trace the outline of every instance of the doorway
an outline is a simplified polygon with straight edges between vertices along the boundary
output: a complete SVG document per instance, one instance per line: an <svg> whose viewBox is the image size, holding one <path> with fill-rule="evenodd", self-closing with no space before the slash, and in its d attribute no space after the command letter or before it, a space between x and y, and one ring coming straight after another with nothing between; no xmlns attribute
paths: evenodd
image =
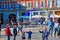
<svg viewBox="0 0 60 40"><path fill-rule="evenodd" d="M9 23L11 23L11 21L16 22L16 15L14 14L10 14L9 17Z"/></svg>

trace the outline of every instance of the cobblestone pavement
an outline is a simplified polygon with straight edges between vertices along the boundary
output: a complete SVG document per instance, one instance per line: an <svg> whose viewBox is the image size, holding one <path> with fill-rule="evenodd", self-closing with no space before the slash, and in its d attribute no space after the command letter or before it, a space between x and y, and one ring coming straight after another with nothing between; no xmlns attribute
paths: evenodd
<svg viewBox="0 0 60 40"><path fill-rule="evenodd" d="M37 32L36 32L32 34L32 40L42 40L41 35L41 33ZM49 36L49 40L60 40L60 38L58 37L53 37ZM0 36L0 40L7 40L7 37L3 35L4 36ZM16 40L23 40L21 38L21 34L19 35L17 35ZM28 37L26 32L26 40L28 40L27 37ZM13 40L13 36L12 35L10 40Z"/></svg>

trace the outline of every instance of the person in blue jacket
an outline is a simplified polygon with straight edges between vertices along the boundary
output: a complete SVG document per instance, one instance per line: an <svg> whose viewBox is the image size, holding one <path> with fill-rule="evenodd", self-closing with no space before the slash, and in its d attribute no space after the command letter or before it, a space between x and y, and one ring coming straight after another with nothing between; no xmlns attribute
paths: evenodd
<svg viewBox="0 0 60 40"><path fill-rule="evenodd" d="M26 32L28 35L28 40L31 40L32 31L30 30L27 32Z"/></svg>
<svg viewBox="0 0 60 40"><path fill-rule="evenodd" d="M17 28L15 24L14 27L13 31L14 39L12 40L16 40L17 32Z"/></svg>
<svg viewBox="0 0 60 40"><path fill-rule="evenodd" d="M50 26L49 31L51 34L51 38L53 35L54 24L55 24L53 20L51 18L50 21L50 25L48 26Z"/></svg>
<svg viewBox="0 0 60 40"><path fill-rule="evenodd" d="M48 38L50 33L45 26L43 29L43 31L41 31L39 30L40 33L42 33L42 40L48 40Z"/></svg>

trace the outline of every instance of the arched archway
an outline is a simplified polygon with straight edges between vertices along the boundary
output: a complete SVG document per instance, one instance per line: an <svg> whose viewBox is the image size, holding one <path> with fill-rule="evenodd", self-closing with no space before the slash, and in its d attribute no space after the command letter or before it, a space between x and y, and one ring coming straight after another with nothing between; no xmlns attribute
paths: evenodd
<svg viewBox="0 0 60 40"><path fill-rule="evenodd" d="M11 23L11 21L16 22L16 15L14 14L10 14L9 17L9 23Z"/></svg>

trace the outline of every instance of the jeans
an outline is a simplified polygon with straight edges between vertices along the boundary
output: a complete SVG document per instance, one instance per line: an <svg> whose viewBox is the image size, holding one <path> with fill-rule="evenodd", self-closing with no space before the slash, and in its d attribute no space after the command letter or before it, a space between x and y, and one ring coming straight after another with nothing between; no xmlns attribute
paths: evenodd
<svg viewBox="0 0 60 40"><path fill-rule="evenodd" d="M54 35L55 37L58 31L58 29L56 27L54 31Z"/></svg>
<svg viewBox="0 0 60 40"><path fill-rule="evenodd" d="M53 26L52 28L50 27L49 31L51 34L52 37L53 35Z"/></svg>
<svg viewBox="0 0 60 40"><path fill-rule="evenodd" d="M30 40L31 40L31 36L30 38L27 39Z"/></svg>
<svg viewBox="0 0 60 40"><path fill-rule="evenodd" d="M8 37L8 39L6 40L10 40L10 35L6 37Z"/></svg>
<svg viewBox="0 0 60 40"><path fill-rule="evenodd" d="M22 32L22 27L20 28L19 26L18 28L18 32L21 31Z"/></svg>
<svg viewBox="0 0 60 40"><path fill-rule="evenodd" d="M53 28L50 27L49 32L53 33Z"/></svg>
<svg viewBox="0 0 60 40"><path fill-rule="evenodd" d="M48 37L42 37L42 40L48 40Z"/></svg>

